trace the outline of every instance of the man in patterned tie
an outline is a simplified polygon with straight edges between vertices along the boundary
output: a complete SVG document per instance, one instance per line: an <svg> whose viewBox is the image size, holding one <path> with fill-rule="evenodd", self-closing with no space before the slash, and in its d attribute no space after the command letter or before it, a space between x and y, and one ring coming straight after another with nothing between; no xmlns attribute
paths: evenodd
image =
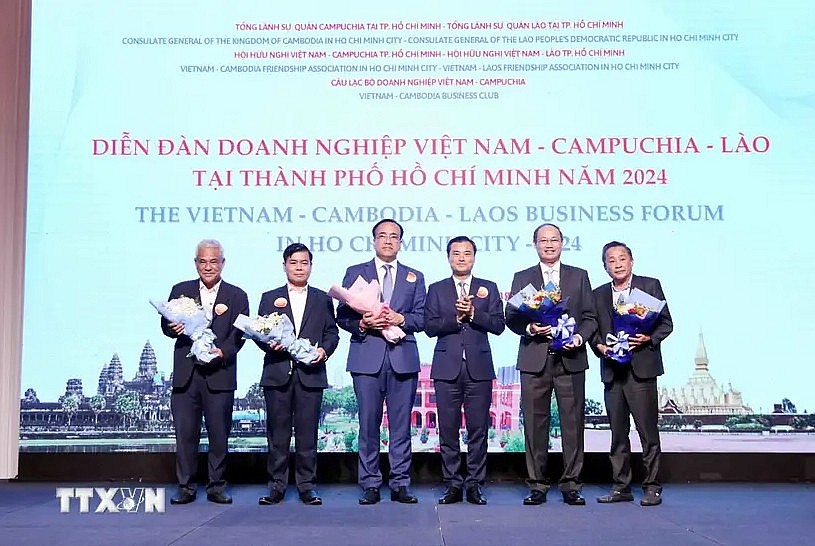
<svg viewBox="0 0 815 546"><path fill-rule="evenodd" d="M347 370L351 373L359 408L359 449L358 480L363 492L358 503L366 505L379 503L383 478L379 467L380 431L383 420L383 402L387 402L389 435L388 449L390 468L388 480L392 501L411 504L418 500L410 491L411 449L410 418L417 387L420 364L418 350L414 334L424 329L425 282L422 272L396 261L404 232L402 226L393 219L383 219L375 224L372 230L375 257L371 261L351 266L346 271L342 285L347 288L360 276L368 282L377 280L382 288L383 301L389 306L379 315L368 313L362 315L342 303L337 310L337 323L343 329L351 333ZM394 343L385 340L381 331L388 326L399 326L407 336Z"/></svg>
<svg viewBox="0 0 815 546"><path fill-rule="evenodd" d="M438 337L433 355L431 372L436 394L443 479L447 489L438 504L453 504L466 499L470 504L483 505L488 502L480 490L486 476L487 440L490 421L489 412L492 396L492 384L495 374L488 334L500 335L505 327L502 303L496 284L491 281L474 277L472 273L477 248L469 237L461 236L450 239L447 245L448 260L452 270L452 275L429 286L425 308L425 331L428 337ZM462 473L459 433L463 408L467 433L467 474Z"/></svg>
<svg viewBox="0 0 815 546"><path fill-rule="evenodd" d="M506 323L508 328L520 336L517 366L521 373L521 405L524 416L525 451L530 493L522 502L526 505L538 505L545 502L549 484L546 472L548 459L551 395L555 392L560 418L564 469L558 483L564 502L569 505L585 505L580 477L584 456L584 437L585 371L588 367L586 343L598 329L588 274L584 269L562 264L560 260L563 247L563 236L559 227L553 224L543 224L533 231L533 240L540 262L514 275L511 290L514 295L531 283L537 290L550 282L560 290L564 301L567 297L566 312L575 320L574 341L558 351L549 346L553 338L551 326L534 322L511 305L506 305Z"/></svg>

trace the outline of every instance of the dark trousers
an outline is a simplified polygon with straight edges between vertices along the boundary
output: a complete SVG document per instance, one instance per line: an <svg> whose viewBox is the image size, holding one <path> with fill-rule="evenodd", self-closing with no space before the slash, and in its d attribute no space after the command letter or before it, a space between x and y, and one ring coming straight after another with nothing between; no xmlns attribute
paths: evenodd
<svg viewBox="0 0 815 546"><path fill-rule="evenodd" d="M645 469L645 478L642 485L644 490L661 491L658 475L661 450L658 426L658 398L656 378L642 379L636 378L629 367L621 367L615 370L614 381L605 384L604 399L612 433L610 455L612 468L613 488L620 491L630 491L632 482L630 432L630 417L633 417L642 447L642 459Z"/></svg>
<svg viewBox="0 0 815 546"><path fill-rule="evenodd" d="M264 387L268 452L267 469L270 490L285 491L289 478L289 458L291 437L293 427L295 442L295 479L298 491L303 492L315 488L318 427L323 395L323 388L308 388L303 386L296 371L286 385L278 387Z"/></svg>
<svg viewBox="0 0 815 546"><path fill-rule="evenodd" d="M521 372L521 405L524 415L524 429L527 472L529 477L528 482L530 489L546 491L549 487L546 471L548 457L551 410L551 397L554 390L557 403L561 426L561 433L564 469L559 481L560 491L580 490L582 484L580 479L584 458L584 436L585 372L571 373L563 367L561 357L557 354L549 354L543 370L540 374Z"/></svg>
<svg viewBox="0 0 815 546"><path fill-rule="evenodd" d="M442 464L443 481L448 487L467 488L482 484L486 478L487 437L489 425L489 410L492 393L492 380L477 381L472 379L468 371L466 361L463 361L458 377L453 381L434 380L438 414L440 449ZM466 479L462 474L459 436L463 406L467 433Z"/></svg>
<svg viewBox="0 0 815 546"><path fill-rule="evenodd" d="M224 478L228 448L228 438L232 423L232 413L234 398L234 391L213 391L208 387L205 376L196 368L193 372L189 383L184 387L172 389L171 405L176 437L176 473L180 488L193 492L196 490L195 477L197 470L197 461L202 423L202 415L205 420L208 440L208 477L207 492L222 492L226 486Z"/></svg>
<svg viewBox="0 0 815 546"><path fill-rule="evenodd" d="M382 367L378 374L352 374L354 387L359 407L359 442L358 484L363 488L374 487L378 488L384 483L379 465L380 443L380 429L383 417L383 401L387 401L389 439L388 452L390 465L389 486L393 489L410 484L411 454L410 418L418 382L418 373L401 374L393 372L387 353Z"/></svg>

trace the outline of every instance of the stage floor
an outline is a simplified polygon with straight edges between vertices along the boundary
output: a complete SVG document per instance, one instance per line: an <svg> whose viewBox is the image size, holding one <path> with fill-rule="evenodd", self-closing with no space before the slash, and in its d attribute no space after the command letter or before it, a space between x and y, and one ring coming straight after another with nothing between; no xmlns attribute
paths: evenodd
<svg viewBox="0 0 815 546"><path fill-rule="evenodd" d="M490 502L485 506L462 504L439 506L435 501L442 491L440 486L417 485L414 489L420 499L418 505L402 505L390 502L387 489L383 489L384 502L373 506L358 506L358 487L333 484L318 488L325 505L315 507L302 505L291 486L282 505L258 506L257 499L266 492L262 485L239 485L231 488L235 503L224 506L207 502L201 490L197 502L180 507L168 504L175 489L166 483L166 512L146 513L143 509L134 513L93 513L100 498L89 499L90 513L80 513L78 499L71 500L71 512L61 513L56 487L159 487L163 484L110 483L96 484L66 484L0 481L0 544L50 545L213 545L298 544L321 545L492 545L583 545L616 543L630 545L815 545L815 484L666 484L662 506L645 508L639 506L640 491L635 491L636 502L610 505L597 504L594 498L607 492L608 486L585 485L586 507L565 506L556 490L549 493L549 502L540 506L521 506L526 490L521 484L489 484L483 489Z"/></svg>

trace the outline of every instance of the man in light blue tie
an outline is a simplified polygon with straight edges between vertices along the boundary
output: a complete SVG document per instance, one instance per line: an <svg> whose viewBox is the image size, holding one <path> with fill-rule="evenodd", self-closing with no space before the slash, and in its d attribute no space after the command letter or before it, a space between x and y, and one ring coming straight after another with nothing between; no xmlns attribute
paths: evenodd
<svg viewBox="0 0 815 546"><path fill-rule="evenodd" d="M560 259L564 244L562 232L558 226L546 222L533 231L533 239L539 260L533 267L515 273L510 290L515 294L530 283L534 288L544 287L550 282L559 289L566 304L566 311L576 322L573 342L560 349L552 348L553 334L551 326L534 322L511 305L506 305L506 327L520 336L517 364L521 377L521 406L525 419L524 426L526 461L530 493L522 502L526 505L539 505L546 502L550 482L547 470L550 427L550 410L552 393L556 396L560 418L564 470L557 483L566 504L574 506L586 505L582 492L581 474L584 456L584 439L585 371L588 367L586 344L598 328L591 288L587 272L583 269L563 264Z"/></svg>
<svg viewBox="0 0 815 546"><path fill-rule="evenodd" d="M402 226L393 219L383 219L375 224L372 230L375 253L374 260L348 267L341 285L348 288L360 276L368 282L377 280L382 289L383 301L388 304L387 310L379 315L368 313L362 315L343 303L337 309L337 324L351 334L347 365L347 371L351 373L359 408L359 448L358 481L363 491L358 503L366 505L379 503L383 479L379 466L380 430L383 420L383 402L387 402L389 435L388 449L390 468L388 479L392 501L411 504L418 500L410 491L411 449L410 418L417 387L420 364L418 350L414 334L424 329L425 282L422 272L396 261L404 231ZM407 335L395 343L387 342L381 331L388 326L399 326Z"/></svg>

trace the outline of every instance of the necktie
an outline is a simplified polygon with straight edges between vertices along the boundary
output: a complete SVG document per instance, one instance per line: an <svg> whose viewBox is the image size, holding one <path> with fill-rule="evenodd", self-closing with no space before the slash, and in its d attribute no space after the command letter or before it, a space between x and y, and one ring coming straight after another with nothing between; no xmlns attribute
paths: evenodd
<svg viewBox="0 0 815 546"><path fill-rule="evenodd" d="M460 298L464 300L467 296L467 292L465 288L467 283L463 281L458 282L458 283L460 291ZM462 359L466 361L466 351L464 347L462 345Z"/></svg>
<svg viewBox="0 0 815 546"><path fill-rule="evenodd" d="M555 284L554 281L554 270L552 269L547 269L545 273L545 284L547 285L550 283Z"/></svg>
<svg viewBox="0 0 815 546"><path fill-rule="evenodd" d="M625 301L624 295L621 291L617 299L617 305L622 305L626 302Z"/></svg>
<svg viewBox="0 0 815 546"><path fill-rule="evenodd" d="M393 266L389 264L385 264L383 267L385 271L384 273L382 290L383 296L384 301L389 303L392 295L393 289L393 282L391 272Z"/></svg>

